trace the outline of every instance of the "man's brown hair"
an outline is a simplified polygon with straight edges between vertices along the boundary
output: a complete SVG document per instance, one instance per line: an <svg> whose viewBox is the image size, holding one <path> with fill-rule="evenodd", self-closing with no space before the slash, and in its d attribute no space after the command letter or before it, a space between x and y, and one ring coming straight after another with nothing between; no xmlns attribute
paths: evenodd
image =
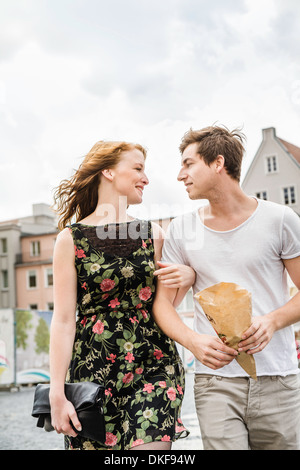
<svg viewBox="0 0 300 470"><path fill-rule="evenodd" d="M245 137L238 128L230 132L226 127L212 126L199 130L190 130L184 134L179 148L181 153L182 154L189 144L197 143L199 155L208 166L214 161L215 161L218 155L223 155L225 162L225 169L230 177L238 181L240 180L241 167L243 155L245 150L243 144Z"/></svg>

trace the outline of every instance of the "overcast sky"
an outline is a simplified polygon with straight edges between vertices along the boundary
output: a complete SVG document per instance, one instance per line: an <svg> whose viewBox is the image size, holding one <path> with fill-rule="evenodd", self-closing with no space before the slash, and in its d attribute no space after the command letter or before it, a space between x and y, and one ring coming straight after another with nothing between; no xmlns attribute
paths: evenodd
<svg viewBox="0 0 300 470"><path fill-rule="evenodd" d="M63 179L70 176L97 140L123 140L139 142L148 148L146 170L150 183L144 193L144 201L138 212L150 217L173 215L192 206L182 184L175 180L180 167L179 143L184 133L190 128L198 129L214 123L223 124L230 128L242 126L247 139L243 176L261 142L262 128L275 127L278 136L300 147L300 34L300 4L298 0L141 0L0 0L0 220L30 215L32 203L52 203L53 188Z"/></svg>

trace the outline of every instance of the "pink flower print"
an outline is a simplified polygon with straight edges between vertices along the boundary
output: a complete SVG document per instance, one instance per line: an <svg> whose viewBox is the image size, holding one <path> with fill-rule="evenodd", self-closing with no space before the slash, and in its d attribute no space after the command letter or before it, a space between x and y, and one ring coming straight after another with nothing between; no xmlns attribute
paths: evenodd
<svg viewBox="0 0 300 470"><path fill-rule="evenodd" d="M93 332L100 335L101 334L103 333L104 329L104 323L99 320L95 323L95 324L92 329Z"/></svg>
<svg viewBox="0 0 300 470"><path fill-rule="evenodd" d="M141 310L142 315L144 319L148 318L148 315L146 310Z"/></svg>
<svg viewBox="0 0 300 470"><path fill-rule="evenodd" d="M75 255L79 258L85 258L86 256L83 249L77 249L76 245L75 247Z"/></svg>
<svg viewBox="0 0 300 470"><path fill-rule="evenodd" d="M134 441L133 440L132 447L133 447L144 444L144 441L142 439L138 439Z"/></svg>
<svg viewBox="0 0 300 470"><path fill-rule="evenodd" d="M167 391L167 395L170 400L173 401L176 399L176 390L172 387L170 387Z"/></svg>
<svg viewBox="0 0 300 470"><path fill-rule="evenodd" d="M109 304L110 307L114 308L119 305L120 305L120 301L119 303L118 298L114 298L116 299L111 300Z"/></svg>
<svg viewBox="0 0 300 470"><path fill-rule="evenodd" d="M86 290L87 289L86 284L86 282L84 282L81 287Z"/></svg>
<svg viewBox="0 0 300 470"><path fill-rule="evenodd" d="M111 353L108 358L107 356L106 359L111 361L113 364L115 362L116 356L116 355Z"/></svg>
<svg viewBox="0 0 300 470"><path fill-rule="evenodd" d="M161 350L155 349L154 353L153 353L156 359L158 360L162 358L164 356Z"/></svg>
<svg viewBox="0 0 300 470"><path fill-rule="evenodd" d="M112 290L115 286L115 281L111 279L105 279L101 282L100 287L103 292L106 292Z"/></svg>
<svg viewBox="0 0 300 470"><path fill-rule="evenodd" d="M148 383L144 385L144 387L143 391L145 391L150 394L154 389L154 386L150 383Z"/></svg>
<svg viewBox="0 0 300 470"><path fill-rule="evenodd" d="M159 387L164 388L166 388L166 382L164 381L160 381L159 383Z"/></svg>
<svg viewBox="0 0 300 470"><path fill-rule="evenodd" d="M107 396L111 396L112 397L111 389L112 390L111 388L107 388L109 389L105 389L105 395Z"/></svg>
<svg viewBox="0 0 300 470"><path fill-rule="evenodd" d="M166 435L164 435L161 440L162 441L164 441L169 442L170 440L170 436Z"/></svg>
<svg viewBox="0 0 300 470"><path fill-rule="evenodd" d="M87 318L85 315L84 317L81 321L80 323L84 326L85 326L87 322Z"/></svg>
<svg viewBox="0 0 300 470"><path fill-rule="evenodd" d="M181 386L178 384L177 387L177 389L180 395L183 395L183 391Z"/></svg>
<svg viewBox="0 0 300 470"><path fill-rule="evenodd" d="M142 303L140 303L136 305L136 308L139 309L142 307Z"/></svg>
<svg viewBox="0 0 300 470"><path fill-rule="evenodd" d="M135 358L134 355L130 352L129 351L125 357L126 361L127 359L130 364Z"/></svg>
<svg viewBox="0 0 300 470"><path fill-rule="evenodd" d="M139 367L141 368L137 368L135 371L135 373L139 375L143 373L143 368Z"/></svg>
<svg viewBox="0 0 300 470"><path fill-rule="evenodd" d="M183 426L181 426L175 425L175 432L179 432L186 431L186 428Z"/></svg>
<svg viewBox="0 0 300 470"><path fill-rule="evenodd" d="M149 299L151 296L152 295L151 288L147 286L147 287L142 288L139 293L139 297L140 299L145 301Z"/></svg>
<svg viewBox="0 0 300 470"><path fill-rule="evenodd" d="M142 241L142 246L143 248L147 248L147 245L143 239Z"/></svg>
<svg viewBox="0 0 300 470"><path fill-rule="evenodd" d="M135 315L133 318L129 318L129 320L133 323L137 322L138 324L139 322L139 321Z"/></svg>
<svg viewBox="0 0 300 470"><path fill-rule="evenodd" d="M123 382L124 383L128 384L129 383L133 380L134 376L133 373L129 372L130 373L125 374L122 380Z"/></svg>
<svg viewBox="0 0 300 470"><path fill-rule="evenodd" d="M96 318L96 315L94 315L91 317L91 321L94 322Z"/></svg>
<svg viewBox="0 0 300 470"><path fill-rule="evenodd" d="M106 432L106 438L105 445L113 447L111 446L113 446L117 444L117 436L113 435L111 432Z"/></svg>

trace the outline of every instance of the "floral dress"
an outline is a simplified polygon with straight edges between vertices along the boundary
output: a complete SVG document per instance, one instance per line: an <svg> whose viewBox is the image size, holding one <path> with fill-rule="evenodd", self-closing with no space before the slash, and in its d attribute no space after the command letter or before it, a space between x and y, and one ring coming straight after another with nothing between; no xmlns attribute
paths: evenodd
<svg viewBox="0 0 300 470"><path fill-rule="evenodd" d="M76 332L72 357L67 379L70 382L90 381L102 383L105 387L104 409L106 432L106 442L96 442L80 437L65 437L65 447L69 449L90 450L126 450L138 445L156 441L173 441L189 434L181 422L180 411L184 393L184 369L174 342L161 331L154 321L151 313L156 284L154 258L154 249L150 221L135 220L130 222L103 226L93 226L76 223L69 227L74 240L77 275L77 313Z"/></svg>

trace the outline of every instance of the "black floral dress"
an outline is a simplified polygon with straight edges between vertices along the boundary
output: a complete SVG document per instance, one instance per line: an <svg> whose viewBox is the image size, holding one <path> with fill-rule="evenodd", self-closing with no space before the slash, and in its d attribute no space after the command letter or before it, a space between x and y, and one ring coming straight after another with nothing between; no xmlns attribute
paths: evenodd
<svg viewBox="0 0 300 470"><path fill-rule="evenodd" d="M173 441L188 434L180 419L180 412L184 391L184 370L174 342L163 334L152 318L151 312L155 290L154 261L154 250L150 221L135 220L129 223L111 224L102 227L74 223L69 228L73 237L75 249L75 262L78 276L77 291L77 311L76 333L72 358L67 378L68 382L91 381L105 384L105 404L104 409L106 428L106 441L101 443L78 437L65 436L65 445L67 449L91 450L126 450L138 445L155 441Z"/></svg>

